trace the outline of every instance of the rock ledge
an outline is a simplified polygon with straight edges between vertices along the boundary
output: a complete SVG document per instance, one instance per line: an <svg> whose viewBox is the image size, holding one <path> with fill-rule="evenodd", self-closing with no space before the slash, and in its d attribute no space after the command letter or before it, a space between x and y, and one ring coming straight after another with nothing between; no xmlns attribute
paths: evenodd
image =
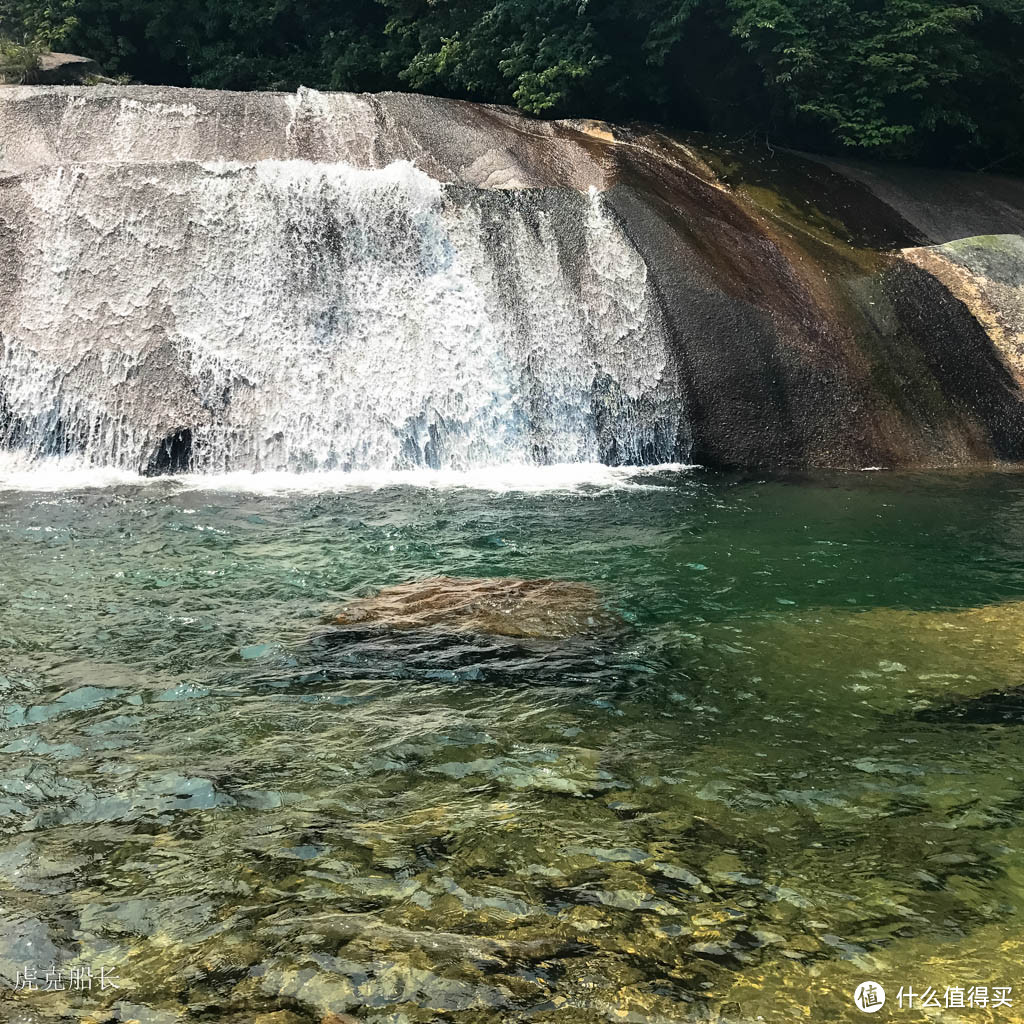
<svg viewBox="0 0 1024 1024"><path fill-rule="evenodd" d="M54 52L47 52L40 56L37 68L31 74L32 83L42 85L82 85L89 77L101 75L101 70L98 64L89 58L73 54Z"/></svg>

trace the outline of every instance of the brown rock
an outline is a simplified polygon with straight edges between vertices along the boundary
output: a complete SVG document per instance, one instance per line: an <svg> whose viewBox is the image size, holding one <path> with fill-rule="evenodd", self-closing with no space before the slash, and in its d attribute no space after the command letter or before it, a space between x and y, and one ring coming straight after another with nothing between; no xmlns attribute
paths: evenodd
<svg viewBox="0 0 1024 1024"><path fill-rule="evenodd" d="M93 60L78 55L54 52L47 52L40 55L37 67L30 75L30 79L33 84L48 85L67 85L82 84L89 77L102 74L99 65Z"/></svg>
<svg viewBox="0 0 1024 1024"><path fill-rule="evenodd" d="M425 628L458 633L474 633L521 638L563 638L614 629L622 626L622 620L603 606L600 591L585 583L544 579L494 579L435 577L384 588L372 597L357 599L346 605L331 621L339 625L376 625L398 630Z"/></svg>
<svg viewBox="0 0 1024 1024"><path fill-rule="evenodd" d="M321 1019L321 1024L361 1024L356 1018L346 1013L340 1013L330 1012Z"/></svg>

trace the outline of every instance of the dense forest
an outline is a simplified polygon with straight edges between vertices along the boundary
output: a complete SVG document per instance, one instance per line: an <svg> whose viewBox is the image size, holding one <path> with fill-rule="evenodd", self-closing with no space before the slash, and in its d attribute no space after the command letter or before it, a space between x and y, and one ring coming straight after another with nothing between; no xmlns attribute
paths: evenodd
<svg viewBox="0 0 1024 1024"><path fill-rule="evenodd" d="M512 104L533 115L655 120L681 128L749 136L820 151L868 154L983 169L1024 171L1024 0L489 0L0 0L0 28L7 37L93 56L111 75L125 74L140 82L236 89L402 89Z"/></svg>

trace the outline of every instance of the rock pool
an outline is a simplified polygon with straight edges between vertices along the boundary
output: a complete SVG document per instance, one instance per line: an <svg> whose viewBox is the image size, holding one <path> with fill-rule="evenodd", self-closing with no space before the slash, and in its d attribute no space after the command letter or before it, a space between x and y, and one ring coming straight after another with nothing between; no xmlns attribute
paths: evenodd
<svg viewBox="0 0 1024 1024"><path fill-rule="evenodd" d="M532 493L393 486L259 494L174 480L71 491L0 492L0 976L2 1020L315 1024L352 1018L377 1024L860 1020L852 991L869 978L886 988L886 1013L901 1021L1020 1020L1016 1008L898 1008L898 989L1005 987L1023 1007L1021 908L1024 904L1024 478L1018 474L908 475L869 473L785 479L692 472L637 474L624 483ZM331 627L324 616L381 588L435 577L559 579L593 587L617 630L564 638L496 636L432 628ZM63 987L45 991L51 964Z"/></svg>

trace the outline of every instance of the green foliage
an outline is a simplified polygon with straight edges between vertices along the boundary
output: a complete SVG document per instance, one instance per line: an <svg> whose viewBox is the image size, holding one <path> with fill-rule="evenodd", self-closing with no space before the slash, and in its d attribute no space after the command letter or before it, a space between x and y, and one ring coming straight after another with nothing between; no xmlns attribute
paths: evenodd
<svg viewBox="0 0 1024 1024"><path fill-rule="evenodd" d="M140 81L245 89L294 89L297 85L342 89L407 89L514 105L533 115L658 119L688 129L764 134L782 144L946 162L1024 168L1024 0L489 0L0 0L0 28L13 38L62 46L95 57L109 74L128 74Z"/></svg>
<svg viewBox="0 0 1024 1024"><path fill-rule="evenodd" d="M41 50L56 43L73 33L78 26L76 11L79 6L79 0L0 0L0 36Z"/></svg>
<svg viewBox="0 0 1024 1024"><path fill-rule="evenodd" d="M32 73L36 70L41 52L41 46L33 43L21 44L5 38L0 38L0 81L10 84L19 84L31 81Z"/></svg>
<svg viewBox="0 0 1024 1024"><path fill-rule="evenodd" d="M730 6L738 14L733 31L766 70L766 84L792 112L818 120L846 146L869 149L911 150L919 132L933 130L942 122L958 124L970 133L977 128L968 111L961 109L955 85L979 69L979 55L971 40L970 29L982 16L978 6L922 0L785 0L731 0Z"/></svg>

